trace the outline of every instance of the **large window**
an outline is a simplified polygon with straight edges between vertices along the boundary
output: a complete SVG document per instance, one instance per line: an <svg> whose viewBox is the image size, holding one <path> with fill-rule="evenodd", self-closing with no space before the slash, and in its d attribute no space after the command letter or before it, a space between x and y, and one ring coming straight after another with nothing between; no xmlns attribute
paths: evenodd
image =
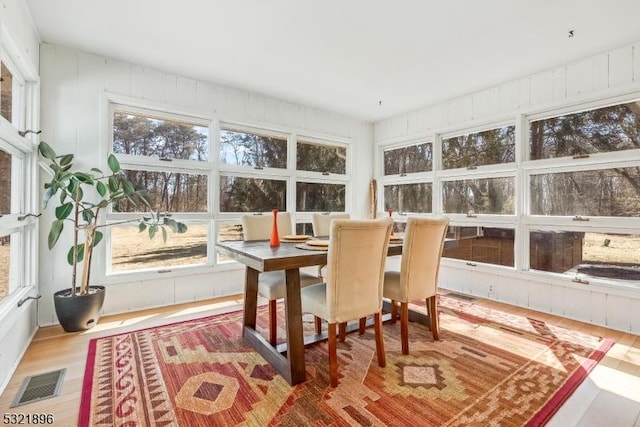
<svg viewBox="0 0 640 427"><path fill-rule="evenodd" d="M514 178L510 177L500 177L498 178L471 179L448 181L443 182L442 186L443 202L443 212L448 213L484 214L506 214L511 215L515 214L515 203Z"/></svg>
<svg viewBox="0 0 640 427"><path fill-rule="evenodd" d="M636 100L587 110L530 118L529 123L528 153L530 160L526 165L527 187L530 219L527 228L529 270L567 275L580 283L603 282L616 285L640 287L640 246L638 222L640 215L640 102Z"/></svg>
<svg viewBox="0 0 640 427"><path fill-rule="evenodd" d="M566 114L548 118L530 121L530 160L544 159L567 156L583 156L596 153L612 152L640 148L640 100L627 103L570 114Z"/></svg>
<svg viewBox="0 0 640 427"><path fill-rule="evenodd" d="M113 273L131 272L148 269L167 270L173 267L206 264L208 259L208 237L212 216L209 203L210 185L210 139L208 123L195 118L166 114L149 110L142 110L119 105L112 105L112 151L118 155L127 178L140 188L146 189L153 210L185 223L189 230L184 234L168 234L167 243L160 238L149 240L148 236L125 222L139 216L140 208L128 203L119 204L108 215L108 221L120 224L109 228L110 238L110 256L107 271Z"/></svg>
<svg viewBox="0 0 640 427"><path fill-rule="evenodd" d="M157 238L150 241L147 234L138 232L135 220L143 209L127 202L114 207L106 216L110 224L106 274L113 275L151 271L170 272L176 269L209 267L229 260L217 256L213 250L214 241L242 240L241 216L250 213L269 212L274 209L291 212L297 229L309 224L313 212L349 210L349 143L342 141L334 141L277 130L223 122L134 106L112 103L110 109L112 140L111 149L117 156L128 179L140 188L144 188L154 211L185 223L189 229L183 234L168 233L166 242Z"/></svg>
<svg viewBox="0 0 640 427"><path fill-rule="evenodd" d="M472 168L480 166L514 162L515 160L515 125L510 125L484 131L470 133L465 135L444 138L442 142L442 164L444 169L459 168Z"/></svg>
<svg viewBox="0 0 640 427"><path fill-rule="evenodd" d="M399 175L403 176L407 174L419 172L427 172L432 170L432 166L433 156L431 143L421 143L417 144L395 148L385 149L383 153L384 175Z"/></svg>

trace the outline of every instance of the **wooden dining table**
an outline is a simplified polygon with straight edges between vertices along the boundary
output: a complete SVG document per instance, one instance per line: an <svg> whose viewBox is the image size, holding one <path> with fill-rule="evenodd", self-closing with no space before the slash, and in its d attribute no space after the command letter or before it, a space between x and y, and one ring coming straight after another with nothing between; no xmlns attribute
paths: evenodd
<svg viewBox="0 0 640 427"><path fill-rule="evenodd" d="M225 241L216 243L215 248L218 253L246 265L243 316L243 338L292 385L304 382L306 378L304 354L306 345L326 338L326 334L319 334L304 336L301 301L300 268L327 264L327 250L300 249L297 243L282 243L277 247L270 247L269 241ZM286 291L284 303L286 322L286 342L274 346L256 330L256 324L258 301L258 280L260 272L275 271L284 270L286 279ZM402 255L402 242L389 244L387 256Z"/></svg>

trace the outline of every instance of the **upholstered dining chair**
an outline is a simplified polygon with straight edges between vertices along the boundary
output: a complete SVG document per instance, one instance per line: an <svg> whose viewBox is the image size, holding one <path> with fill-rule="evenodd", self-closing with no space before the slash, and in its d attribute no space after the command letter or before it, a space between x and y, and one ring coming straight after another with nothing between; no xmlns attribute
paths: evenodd
<svg viewBox="0 0 640 427"><path fill-rule="evenodd" d="M269 300L269 340L272 345L277 345L277 313L276 304L277 300L285 297L286 289L286 278L285 271L260 272L258 283L258 291L260 295ZM254 214L243 215L241 218L243 233L243 239L246 241L263 240L268 240L271 234L273 223L273 213L266 213L258 215ZM287 212L281 212L277 214L278 231L280 236L284 236L292 233L292 229L291 214ZM311 274L300 272L300 286L302 287L321 282L321 279L316 276Z"/></svg>
<svg viewBox="0 0 640 427"><path fill-rule="evenodd" d="M350 219L350 213L312 213L312 225L313 233L315 237L325 236L329 236L330 226L331 220L336 219Z"/></svg>
<svg viewBox="0 0 640 427"><path fill-rule="evenodd" d="M392 324L397 320L397 303L400 302L401 337L402 354L409 354L408 335L408 302L425 298L430 321L430 325L434 340L439 340L439 318L437 306L437 291L440 265L449 219L445 217L433 218L420 218L410 217L407 221L404 238L400 271L386 271L384 275L384 285L383 296L391 300L392 313Z"/></svg>
<svg viewBox="0 0 640 427"><path fill-rule="evenodd" d="M380 220L365 220L335 219L331 221L327 259L328 268L326 282L305 287L302 291L302 309L328 322L328 343L330 380L332 388L338 385L337 367L337 341L336 326L341 324L373 314L374 318L376 349L378 364L383 368L386 364L381 319L383 278L392 223L388 217Z"/></svg>
<svg viewBox="0 0 640 427"><path fill-rule="evenodd" d="M312 225L313 233L314 237L325 237L329 236L330 226L331 220L336 219L350 219L350 214L346 213L332 213L312 213ZM326 275L326 265L318 265L318 276L322 278ZM320 333L320 330L317 331Z"/></svg>

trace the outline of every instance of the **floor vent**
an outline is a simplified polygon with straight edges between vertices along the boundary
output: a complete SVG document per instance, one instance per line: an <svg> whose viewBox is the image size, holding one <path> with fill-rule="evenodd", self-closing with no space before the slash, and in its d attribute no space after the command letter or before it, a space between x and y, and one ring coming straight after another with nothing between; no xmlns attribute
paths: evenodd
<svg viewBox="0 0 640 427"><path fill-rule="evenodd" d="M60 390L66 370L66 368L38 375L26 377L23 382L11 406L14 407L42 400L57 396Z"/></svg>
<svg viewBox="0 0 640 427"><path fill-rule="evenodd" d="M475 301L477 298L472 296L451 292L444 294L449 297L450 297L464 301L471 302Z"/></svg>

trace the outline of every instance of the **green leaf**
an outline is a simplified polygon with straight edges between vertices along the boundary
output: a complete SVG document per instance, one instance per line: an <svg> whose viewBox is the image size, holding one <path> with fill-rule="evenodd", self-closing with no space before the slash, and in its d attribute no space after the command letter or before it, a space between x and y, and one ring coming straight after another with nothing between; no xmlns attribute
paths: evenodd
<svg viewBox="0 0 640 427"><path fill-rule="evenodd" d="M178 227L177 222L173 219L165 217L164 220L164 224L168 226L173 232L177 232L178 231Z"/></svg>
<svg viewBox="0 0 640 427"><path fill-rule="evenodd" d="M48 237L48 248L51 250L55 245L58 240L63 229L63 220L53 220L51 227Z"/></svg>
<svg viewBox="0 0 640 427"><path fill-rule="evenodd" d="M94 247L100 243L103 238L103 233L99 231L96 231L94 236L94 240L92 246Z"/></svg>
<svg viewBox="0 0 640 427"><path fill-rule="evenodd" d="M153 225L149 227L149 236L152 240L154 238L158 227L155 225Z"/></svg>
<svg viewBox="0 0 640 427"><path fill-rule="evenodd" d="M107 162L110 169L113 173L118 173L120 170L120 165L115 155L111 154L109 154Z"/></svg>
<svg viewBox="0 0 640 427"><path fill-rule="evenodd" d="M104 174L101 169L93 167L92 169L91 167L91 171L93 171L99 173L103 175Z"/></svg>
<svg viewBox="0 0 640 427"><path fill-rule="evenodd" d="M82 172L77 172L73 175L81 182L82 182L93 185L93 177L90 175L86 173Z"/></svg>
<svg viewBox="0 0 640 427"><path fill-rule="evenodd" d="M77 181L72 180L72 182L76 182L76 184L71 192L72 196L74 200L82 200L83 198L83 191L79 184L77 184Z"/></svg>
<svg viewBox="0 0 640 427"><path fill-rule="evenodd" d="M187 225L183 223L179 222L178 223L178 228L177 232L180 233L185 233L188 229Z"/></svg>
<svg viewBox="0 0 640 427"><path fill-rule="evenodd" d="M60 192L60 203L63 204L67 198L68 197L66 192L62 191L64 192Z"/></svg>
<svg viewBox="0 0 640 427"><path fill-rule="evenodd" d="M96 184L96 189L98 193L101 197L104 197L107 191L105 184L99 181Z"/></svg>
<svg viewBox="0 0 640 427"><path fill-rule="evenodd" d="M167 232L165 228L166 227L161 227L162 235L164 244L165 242L166 244L167 238Z"/></svg>
<svg viewBox="0 0 640 427"><path fill-rule="evenodd" d="M90 223L94 219L95 215L93 211L89 209L86 209L82 211L82 217L85 222Z"/></svg>
<svg viewBox="0 0 640 427"><path fill-rule="evenodd" d="M72 213L73 209L73 203L69 202L68 202L58 206L55 210L56 219L61 220L65 219Z"/></svg>
<svg viewBox="0 0 640 427"><path fill-rule="evenodd" d="M65 166L70 165L74 158L74 155L70 154L65 154L67 155L63 155L60 160L59 163L61 166Z"/></svg>
<svg viewBox="0 0 640 427"><path fill-rule="evenodd" d="M54 189L51 187L48 187L43 195L43 204L46 209L46 207L49 201L53 196L55 193Z"/></svg>
<svg viewBox="0 0 640 427"><path fill-rule="evenodd" d="M43 141L39 143L38 149L41 155L46 158L52 160L56 159L56 154L54 150L45 142L43 142Z"/></svg>
<svg viewBox="0 0 640 427"><path fill-rule="evenodd" d="M127 179L123 178L121 181L121 182L126 195L127 194L129 195L134 193L136 191L135 190L131 182L130 183Z"/></svg>
<svg viewBox="0 0 640 427"><path fill-rule="evenodd" d="M118 184L114 177L113 178L112 176L108 178L108 186L111 193L112 191L112 193L117 191L119 186L118 185Z"/></svg>
<svg viewBox="0 0 640 427"><path fill-rule="evenodd" d="M147 226L144 222L140 222L138 226L139 230L139 232L142 232L146 230Z"/></svg>
<svg viewBox="0 0 640 427"><path fill-rule="evenodd" d="M83 260L84 254L84 243L75 247L76 249L76 254L77 262L81 262ZM69 250L67 254L67 262L71 265L73 265L73 261L74 247L72 246Z"/></svg>

